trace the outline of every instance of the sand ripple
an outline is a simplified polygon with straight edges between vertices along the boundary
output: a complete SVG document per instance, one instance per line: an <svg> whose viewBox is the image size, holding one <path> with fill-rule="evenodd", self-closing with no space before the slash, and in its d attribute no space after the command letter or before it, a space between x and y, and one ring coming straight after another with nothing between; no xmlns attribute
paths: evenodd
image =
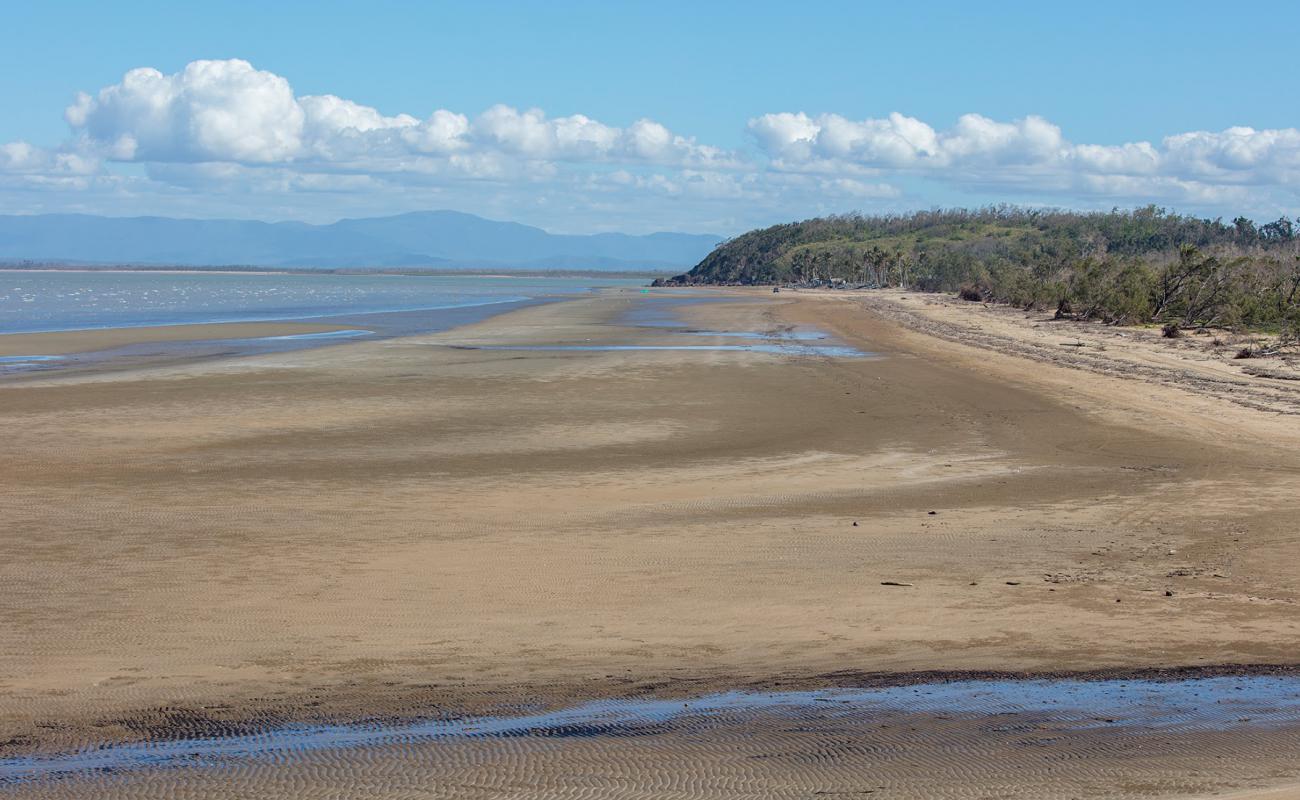
<svg viewBox="0 0 1300 800"><path fill-rule="evenodd" d="M151 741L0 761L0 795L15 797L514 797L583 798L791 797L858 795L889 797L1143 797L1176 796L1292 779L1300 770L1300 678L1258 676L1167 681L975 681L875 689L771 693L730 692L692 699L603 701L555 711L488 717L443 717L412 723L273 728L206 738L183 738L185 721Z"/></svg>

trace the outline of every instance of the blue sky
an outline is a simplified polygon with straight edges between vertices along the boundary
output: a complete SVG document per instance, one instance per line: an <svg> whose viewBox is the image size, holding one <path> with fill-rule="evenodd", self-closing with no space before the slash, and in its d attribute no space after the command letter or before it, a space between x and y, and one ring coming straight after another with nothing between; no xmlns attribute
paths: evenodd
<svg viewBox="0 0 1300 800"><path fill-rule="evenodd" d="M1263 219L1300 213L1300 139L1292 90L1295 4L1147 3L732 3L682 2L422 3L43 3L8 8L0 57L0 213L74 211L313 220L448 207L570 232L671 229L733 233L755 225L835 211L885 211L1002 201L1086 208L1158 204L1209 215L1245 213ZM153 68L156 78L123 85L129 70Z"/></svg>

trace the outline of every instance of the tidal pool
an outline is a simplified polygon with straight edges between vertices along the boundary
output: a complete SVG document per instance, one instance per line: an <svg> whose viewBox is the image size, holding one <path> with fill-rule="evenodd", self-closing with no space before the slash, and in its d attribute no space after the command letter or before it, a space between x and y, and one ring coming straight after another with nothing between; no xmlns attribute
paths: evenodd
<svg viewBox="0 0 1300 800"><path fill-rule="evenodd" d="M831 345L823 346L800 344L796 342L783 343L770 342L759 344L676 345L505 345L456 346L460 349L510 351L704 351L747 352L797 356L813 356L843 358L859 358L873 355L852 347Z"/></svg>

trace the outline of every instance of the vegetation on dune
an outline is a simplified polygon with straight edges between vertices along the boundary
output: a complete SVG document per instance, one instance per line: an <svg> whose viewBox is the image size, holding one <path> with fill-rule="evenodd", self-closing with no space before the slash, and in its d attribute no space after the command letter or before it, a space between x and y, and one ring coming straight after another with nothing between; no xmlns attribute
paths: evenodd
<svg viewBox="0 0 1300 800"><path fill-rule="evenodd" d="M894 216L847 215L819 218L752 231L723 243L691 271L668 282L682 284L848 283L853 285L958 292L962 297L1056 311L1058 315L1116 323L1159 323L1173 327L1234 326L1277 331L1290 340L1300 335L1300 223L1283 218L1261 226L1243 217L1229 223L1174 214L1155 207L1100 213L1033 210L1002 206L973 210L941 210Z"/></svg>

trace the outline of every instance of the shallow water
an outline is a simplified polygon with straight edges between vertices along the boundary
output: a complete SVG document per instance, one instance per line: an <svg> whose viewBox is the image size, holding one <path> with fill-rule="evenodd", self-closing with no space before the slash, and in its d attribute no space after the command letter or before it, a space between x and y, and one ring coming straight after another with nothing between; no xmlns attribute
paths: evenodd
<svg viewBox="0 0 1300 800"><path fill-rule="evenodd" d="M0 376L11 374L16 374L55 368L66 358L60 355L13 355L11 356L0 356Z"/></svg>
<svg viewBox="0 0 1300 800"><path fill-rule="evenodd" d="M309 319L321 323L349 326L346 330L310 334L143 343L60 356L34 354L0 358L0 376L110 367L125 368L192 359L269 354L310 348L362 338L387 338L440 331L547 300L583 294L601 288L639 286L640 280L594 278L502 278L478 276L313 275L197 273L61 272L0 272L0 283L10 287L0 291L0 334L203 323Z"/></svg>
<svg viewBox="0 0 1300 800"><path fill-rule="evenodd" d="M711 345L530 345L468 346L463 349L519 351L712 351L749 352L799 356L814 356L844 358L857 358L872 355L848 346L815 346L792 343L773 342L761 344L729 345L725 344Z"/></svg>
<svg viewBox="0 0 1300 800"><path fill-rule="evenodd" d="M726 338L752 339L786 341L823 341L831 338L828 334L817 330L787 330L768 332L746 331L690 330L685 330L681 332L687 335Z"/></svg>
<svg viewBox="0 0 1300 800"><path fill-rule="evenodd" d="M0 272L0 333L9 333L207 323L305 319L345 315L460 308L520 302L544 296L588 291L596 287L634 287L644 281L612 278L581 278L381 275L377 274L174 273L157 271L18 271Z"/></svg>
<svg viewBox="0 0 1300 800"><path fill-rule="evenodd" d="M815 328L734 331L722 330L705 330L692 327L680 318L679 313L683 308L694 305L738 302L739 298L720 296L684 296L675 295L644 297L620 315L613 323L614 328L645 328L654 330L659 338L671 340L680 336L679 343L628 344L615 342L582 344L543 343L510 345L454 345L461 349L505 351L614 352L638 351L725 352L742 352L811 357L846 358L862 358L876 355L841 343L824 331ZM701 344L694 343L701 337L723 340L715 343ZM726 340L742 340L737 343Z"/></svg>
<svg viewBox="0 0 1300 800"><path fill-rule="evenodd" d="M719 343L707 345L687 344L661 345L637 345L552 346L544 349L729 351L840 358L858 358L876 355L841 343L825 331L814 328L782 328L770 330L715 330L695 328L683 321L680 315L681 309L696 305L740 302L741 298L710 296L675 295L649 297L625 312L616 323L623 326L652 329L675 336L702 337L725 340L754 341L758 344ZM812 345L807 342L825 342L819 345Z"/></svg>
<svg viewBox="0 0 1300 800"><path fill-rule="evenodd" d="M261 341L311 341L356 338L373 335L374 331L359 329L345 329L343 330L314 333L285 335L262 337L255 337Z"/></svg>
<svg viewBox="0 0 1300 800"><path fill-rule="evenodd" d="M170 739L102 746L66 753L0 759L0 784L30 784L91 774L221 767L241 762L259 762L270 770L323 751L343 752L399 745L405 749L447 746L472 740L563 739L608 740L646 736L719 736L715 746L736 735L735 729L790 730L790 724L868 740L883 722L895 722L904 714L913 726L925 720L969 720L996 732L1050 731L1054 737L1114 735L1125 741L1143 737L1296 729L1300 724L1300 676L1248 676L1173 680L1067 680L967 681L882 688L779 692L726 692L693 699L602 700L564 709L501 716L437 717L414 721L271 728L249 735L201 739Z"/></svg>

